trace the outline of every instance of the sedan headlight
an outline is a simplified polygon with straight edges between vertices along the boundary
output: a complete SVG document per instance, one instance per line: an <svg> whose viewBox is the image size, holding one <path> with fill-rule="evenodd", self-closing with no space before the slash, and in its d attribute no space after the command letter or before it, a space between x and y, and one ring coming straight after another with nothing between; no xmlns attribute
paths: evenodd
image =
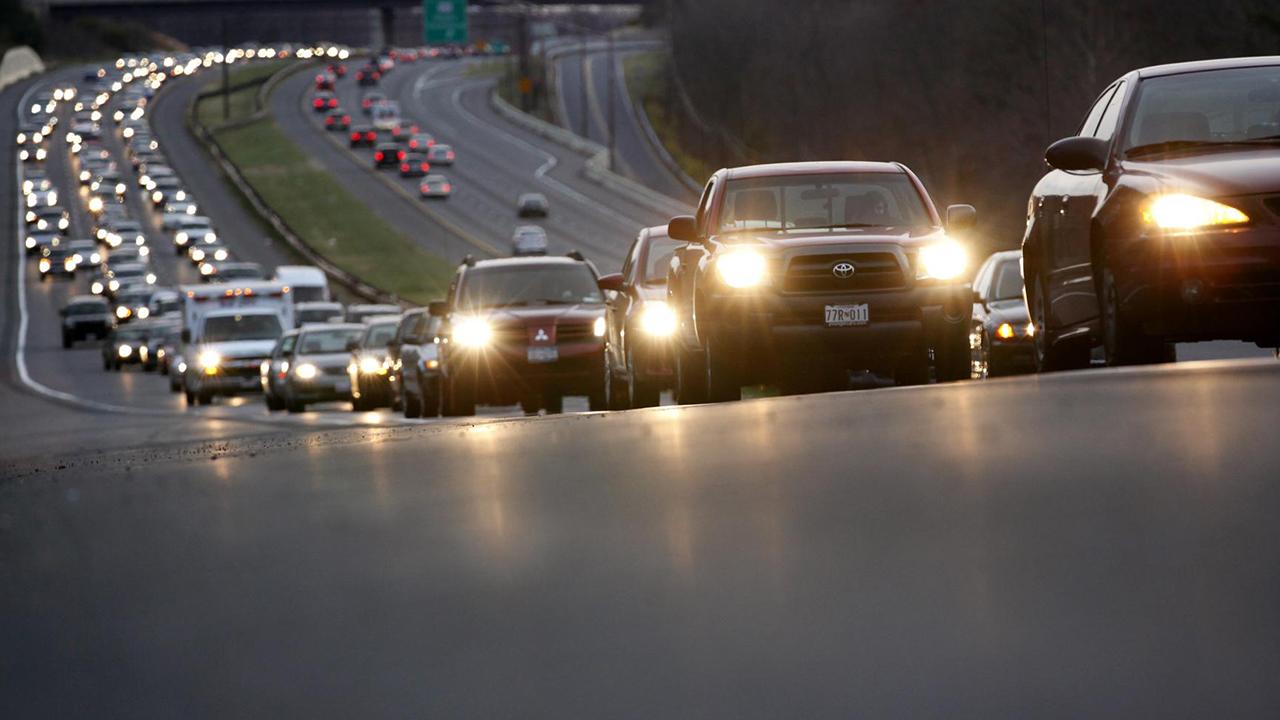
<svg viewBox="0 0 1280 720"><path fill-rule="evenodd" d="M1157 196L1150 201L1143 213L1144 221L1163 230L1188 230L1205 227L1243 224L1249 222L1249 216L1236 208L1211 200L1184 194L1167 194Z"/></svg>
<svg viewBox="0 0 1280 720"><path fill-rule="evenodd" d="M917 268L917 279L927 279L950 280L960 277L965 271L967 267L967 254L964 248L958 243L949 240L923 247L920 252Z"/></svg>
<svg viewBox="0 0 1280 720"><path fill-rule="evenodd" d="M88 201L88 208L91 213L97 214L102 212L104 208L104 202L102 198L95 196Z"/></svg>
<svg viewBox="0 0 1280 720"><path fill-rule="evenodd" d="M659 301L645 303L641 308L639 318L639 327L644 333L658 337L666 337L672 335L676 328L676 318L674 312L667 303Z"/></svg>
<svg viewBox="0 0 1280 720"><path fill-rule="evenodd" d="M188 233L185 231L180 231L175 234L174 239L175 244L182 246L186 245L188 241Z"/></svg>
<svg viewBox="0 0 1280 720"><path fill-rule="evenodd" d="M103 285L100 281L93 281L90 287L92 294L99 295L103 293L105 289Z"/></svg>
<svg viewBox="0 0 1280 720"><path fill-rule="evenodd" d="M488 345L492 339L492 328L484 318L470 317L461 319L455 325L453 335L455 342L464 347L473 348L482 348Z"/></svg>
<svg viewBox="0 0 1280 720"><path fill-rule="evenodd" d="M302 363L295 368L294 372L297 377L304 380L309 380L314 378L318 373L318 369L313 363Z"/></svg>
<svg viewBox="0 0 1280 720"><path fill-rule="evenodd" d="M118 306L115 311L116 317L122 320L129 318L128 317L133 313L128 307L124 306Z"/></svg>
<svg viewBox="0 0 1280 720"><path fill-rule="evenodd" d="M39 271L42 273L48 273L52 266L51 261L47 258L41 258L38 263Z"/></svg>
<svg viewBox="0 0 1280 720"><path fill-rule="evenodd" d="M133 351L132 347L127 344L123 344L118 347L117 353L119 357L123 358L127 358L131 356Z"/></svg>
<svg viewBox="0 0 1280 720"><path fill-rule="evenodd" d="M115 292L119 289L120 285L119 281L115 279L111 279L108 283L108 288L111 292Z"/></svg>
<svg viewBox="0 0 1280 720"><path fill-rule="evenodd" d="M361 358L359 364L359 371L363 374L369 375L378 373L384 370L384 363L379 359L373 356L366 355Z"/></svg>
<svg viewBox="0 0 1280 720"><path fill-rule="evenodd" d="M157 190L152 193L151 197L154 203L159 203L163 200L164 196L162 192Z"/></svg>

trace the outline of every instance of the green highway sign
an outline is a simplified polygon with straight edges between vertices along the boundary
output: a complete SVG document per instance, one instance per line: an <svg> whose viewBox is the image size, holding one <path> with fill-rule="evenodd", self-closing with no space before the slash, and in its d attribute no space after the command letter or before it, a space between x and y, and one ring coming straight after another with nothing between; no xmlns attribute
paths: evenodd
<svg viewBox="0 0 1280 720"><path fill-rule="evenodd" d="M426 45L466 44L468 40L467 0L423 0L424 36Z"/></svg>

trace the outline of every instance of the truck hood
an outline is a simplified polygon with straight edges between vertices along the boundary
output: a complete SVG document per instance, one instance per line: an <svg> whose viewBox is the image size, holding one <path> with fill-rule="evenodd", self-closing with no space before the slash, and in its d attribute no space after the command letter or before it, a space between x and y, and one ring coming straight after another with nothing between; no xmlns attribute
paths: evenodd
<svg viewBox="0 0 1280 720"><path fill-rule="evenodd" d="M1126 160L1121 164L1125 172L1151 176L1167 189L1209 196L1236 196L1280 192L1280 148L1266 147L1169 156L1165 156L1158 160Z"/></svg>
<svg viewBox="0 0 1280 720"><path fill-rule="evenodd" d="M795 231L784 233L746 233L721 235L715 238L726 246L747 245L761 245L784 252L795 249L816 249L828 246L847 246L851 244L883 245L894 244L906 247L917 247L946 238L945 232L939 227L877 227L827 231Z"/></svg>
<svg viewBox="0 0 1280 720"><path fill-rule="evenodd" d="M200 351L212 351L217 353L225 359L230 360L252 358L261 358L269 356L274 348L276 340L247 340L212 343L199 343Z"/></svg>
<svg viewBox="0 0 1280 720"><path fill-rule="evenodd" d="M523 324L527 325L566 321L592 322L598 317L603 317L604 305L586 304L577 304L573 305L558 305L497 309L489 317L494 324L509 325Z"/></svg>

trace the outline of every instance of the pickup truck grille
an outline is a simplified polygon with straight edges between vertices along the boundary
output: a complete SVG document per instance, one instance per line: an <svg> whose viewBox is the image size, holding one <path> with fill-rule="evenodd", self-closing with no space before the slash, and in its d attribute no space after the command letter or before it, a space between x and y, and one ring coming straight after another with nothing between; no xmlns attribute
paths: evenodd
<svg viewBox="0 0 1280 720"><path fill-rule="evenodd" d="M852 252L839 254L805 255L792 258L783 279L783 293L833 293L899 289L906 286L905 279L897 258L892 252ZM833 272L834 266L846 262L854 266L854 272L847 277L839 277Z"/></svg>

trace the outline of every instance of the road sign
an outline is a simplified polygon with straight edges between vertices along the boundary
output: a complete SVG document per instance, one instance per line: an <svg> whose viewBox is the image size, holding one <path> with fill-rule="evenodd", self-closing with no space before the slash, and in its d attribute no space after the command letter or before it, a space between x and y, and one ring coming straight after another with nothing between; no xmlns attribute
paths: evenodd
<svg viewBox="0 0 1280 720"><path fill-rule="evenodd" d="M424 36L426 45L439 45L464 44L468 42L468 27L467 0L423 0Z"/></svg>

